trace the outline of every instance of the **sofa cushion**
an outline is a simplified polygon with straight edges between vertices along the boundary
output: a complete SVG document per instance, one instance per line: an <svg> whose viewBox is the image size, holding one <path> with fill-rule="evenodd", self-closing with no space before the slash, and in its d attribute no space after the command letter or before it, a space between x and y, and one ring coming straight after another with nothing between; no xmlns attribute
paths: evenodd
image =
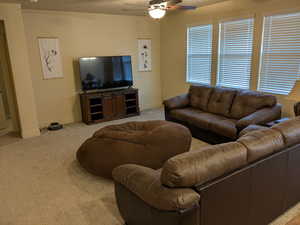
<svg viewBox="0 0 300 225"><path fill-rule="evenodd" d="M282 134L278 131L270 129L265 129L267 130L259 130L250 132L246 134L236 141L242 144L247 148L247 159L248 163L255 161L275 152L282 150L284 147L284 140Z"/></svg>
<svg viewBox="0 0 300 225"><path fill-rule="evenodd" d="M241 137L248 133L259 130L266 130L271 128L265 126L253 124L248 126L240 132L239 133L239 137Z"/></svg>
<svg viewBox="0 0 300 225"><path fill-rule="evenodd" d="M239 91L234 99L231 109L230 115L231 117L236 119L240 119L253 113L256 111L265 107L271 107L275 105L276 103L276 97L271 95L267 95L258 92L245 90L240 90L242 91Z"/></svg>
<svg viewBox="0 0 300 225"><path fill-rule="evenodd" d="M236 125L237 121L233 119L229 119L223 116L218 115L210 113L203 112L203 111L192 108L183 108L185 109L181 109L171 110L170 114L172 118L174 118L180 121L183 121L188 123L194 126L198 127L202 129L211 131L217 134L234 139L237 137L237 130Z"/></svg>
<svg viewBox="0 0 300 225"><path fill-rule="evenodd" d="M208 112L225 116L229 116L230 115L230 111L233 101L234 98L238 90L227 88L216 87L213 91L209 100L207 110L208 108Z"/></svg>
<svg viewBox="0 0 300 225"><path fill-rule="evenodd" d="M233 119L231 119L219 117L220 118L211 121L209 129L210 130L218 134L229 138L236 139L238 134L238 131L236 125L237 121Z"/></svg>
<svg viewBox="0 0 300 225"><path fill-rule="evenodd" d="M286 146L289 147L293 145L298 144L300 143L300 117L296 117L296 118L280 123L270 128L279 131L283 135L285 143Z"/></svg>
<svg viewBox="0 0 300 225"><path fill-rule="evenodd" d="M236 120L232 119L229 119L225 117L218 115L215 114L202 112L195 115L190 120L191 124L200 128L208 130L220 135L231 138L235 139L237 136Z"/></svg>
<svg viewBox="0 0 300 225"><path fill-rule="evenodd" d="M187 122L191 120L196 116L203 112L203 111L190 107L186 107L188 108L179 109L175 109L170 111L170 116L175 119L181 121L185 121Z"/></svg>
<svg viewBox="0 0 300 225"><path fill-rule="evenodd" d="M189 90L190 100L190 105L195 108L198 109L202 110L207 111L207 107L209 99L214 88L210 86L202 85L198 85L200 86L191 86Z"/></svg>
<svg viewBox="0 0 300 225"><path fill-rule="evenodd" d="M242 144L235 142L229 143L209 146L202 148L201 151L192 151L188 153L184 153L176 156L168 160L164 165L163 170L161 176L161 182L165 185L171 187L190 187L203 184L208 181L212 180L225 174L233 171L247 164L247 150Z"/></svg>

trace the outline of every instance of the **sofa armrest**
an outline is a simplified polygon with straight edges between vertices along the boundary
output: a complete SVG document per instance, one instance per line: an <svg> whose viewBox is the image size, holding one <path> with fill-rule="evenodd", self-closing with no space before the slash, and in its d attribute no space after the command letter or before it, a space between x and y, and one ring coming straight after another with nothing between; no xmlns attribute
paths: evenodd
<svg viewBox="0 0 300 225"><path fill-rule="evenodd" d="M236 126L240 131L248 126L252 124L263 125L267 123L278 119L281 118L281 112L282 106L279 104L274 105L276 106L261 109L241 119L237 122Z"/></svg>
<svg viewBox="0 0 300 225"><path fill-rule="evenodd" d="M113 170L113 177L115 182L119 183L124 186L145 202L156 209L170 211L178 211L190 209L198 206L200 199L200 195L193 190L188 188L168 188L162 185L160 181L160 176L161 172L153 169L137 165L131 164L126 164L128 165L123 165Z"/></svg>
<svg viewBox="0 0 300 225"><path fill-rule="evenodd" d="M161 183L170 188L191 187L199 186L231 172L244 166L247 164L247 148L238 142L229 142L223 144L206 146L194 151L187 152L173 157L167 161L164 165L161 176Z"/></svg>
<svg viewBox="0 0 300 225"><path fill-rule="evenodd" d="M182 94L184 95L177 96L164 101L163 104L165 105L166 109L170 110L172 109L183 108L189 105L190 101L189 98L189 94Z"/></svg>

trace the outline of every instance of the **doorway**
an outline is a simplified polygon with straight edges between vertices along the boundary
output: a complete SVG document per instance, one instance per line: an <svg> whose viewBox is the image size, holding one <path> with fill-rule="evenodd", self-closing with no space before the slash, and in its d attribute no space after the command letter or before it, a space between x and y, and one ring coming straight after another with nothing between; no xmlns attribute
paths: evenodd
<svg viewBox="0 0 300 225"><path fill-rule="evenodd" d="M0 21L0 136L18 130L18 123L16 109L15 93L13 85L11 78L11 73L9 57L4 25L3 21Z"/></svg>

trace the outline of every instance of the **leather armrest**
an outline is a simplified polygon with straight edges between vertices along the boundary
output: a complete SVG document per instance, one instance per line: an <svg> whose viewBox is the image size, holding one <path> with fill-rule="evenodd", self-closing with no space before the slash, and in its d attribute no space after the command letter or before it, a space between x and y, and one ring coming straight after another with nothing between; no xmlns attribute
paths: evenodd
<svg viewBox="0 0 300 225"><path fill-rule="evenodd" d="M162 185L160 181L160 177L161 171L137 165L131 164L126 164L128 165L123 165L113 170L113 177L116 182L120 183L148 204L153 207L160 210L175 211L179 211L197 207L199 204L200 199L200 195L193 190L188 188L168 188Z"/></svg>
<svg viewBox="0 0 300 225"><path fill-rule="evenodd" d="M278 119L281 118L281 111L282 107L280 104L274 105L276 106L261 109L241 119L237 122L236 127L240 130L241 130L252 124L254 124L263 125L267 123Z"/></svg>
<svg viewBox="0 0 300 225"><path fill-rule="evenodd" d="M247 164L247 148L238 142L229 142L223 144L206 146L197 150L184 153L171 158L164 165L161 176L161 182L168 187L172 188L189 187L193 187L201 185L242 167Z"/></svg>
<svg viewBox="0 0 300 225"><path fill-rule="evenodd" d="M172 109L183 108L189 105L190 101L189 99L189 95L187 94L182 94L184 95L177 96L170 99L164 101L163 103L167 109L171 110Z"/></svg>

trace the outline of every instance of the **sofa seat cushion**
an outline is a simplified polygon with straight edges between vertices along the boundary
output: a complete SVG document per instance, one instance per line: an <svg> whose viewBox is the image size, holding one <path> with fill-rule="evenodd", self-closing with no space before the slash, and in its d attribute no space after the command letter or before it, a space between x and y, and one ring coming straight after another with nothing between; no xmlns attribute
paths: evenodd
<svg viewBox="0 0 300 225"><path fill-rule="evenodd" d="M260 109L264 108L265 107L271 107L275 106L276 102L276 97L271 95L267 95L259 92L254 91L242 90L237 93L237 94L233 102L230 114L230 117L237 119L240 119L253 113Z"/></svg>
<svg viewBox="0 0 300 225"><path fill-rule="evenodd" d="M259 130L250 132L246 134L236 141L244 145L247 149L247 159L248 163L251 163L262 158L275 152L277 152L281 150L285 147L283 135L278 131L271 129L266 129L262 130Z"/></svg>
<svg viewBox="0 0 300 225"><path fill-rule="evenodd" d="M209 99L214 88L210 86L204 85L201 85L197 86L191 86L189 90L190 101L190 105L195 108L198 109L206 111Z"/></svg>
<svg viewBox="0 0 300 225"><path fill-rule="evenodd" d="M170 113L171 117L172 117L180 121L183 121L188 123L194 126L198 127L202 129L211 131L217 134L227 137L235 139L237 136L237 130L236 126L237 120L226 118L226 117L210 113L204 112L203 111L192 108L183 108L185 109L180 109L172 110Z"/></svg>
<svg viewBox="0 0 300 225"><path fill-rule="evenodd" d="M212 120L211 119L209 130L210 130L218 134L229 138L236 139L238 135L238 131L236 127L237 120L225 118L226 117L224 117L219 116Z"/></svg>
<svg viewBox="0 0 300 225"><path fill-rule="evenodd" d="M216 87L211 95L211 96L208 103L208 110L206 111L216 114L226 116L228 117L230 115L230 111L233 101L234 98L237 92L237 90L228 88Z"/></svg>
<svg viewBox="0 0 300 225"><path fill-rule="evenodd" d="M188 122L193 119L193 118L201 113L203 113L203 111L190 107L186 107L188 108L179 109L175 109L170 111L170 116L175 119L180 121L184 121Z"/></svg>

